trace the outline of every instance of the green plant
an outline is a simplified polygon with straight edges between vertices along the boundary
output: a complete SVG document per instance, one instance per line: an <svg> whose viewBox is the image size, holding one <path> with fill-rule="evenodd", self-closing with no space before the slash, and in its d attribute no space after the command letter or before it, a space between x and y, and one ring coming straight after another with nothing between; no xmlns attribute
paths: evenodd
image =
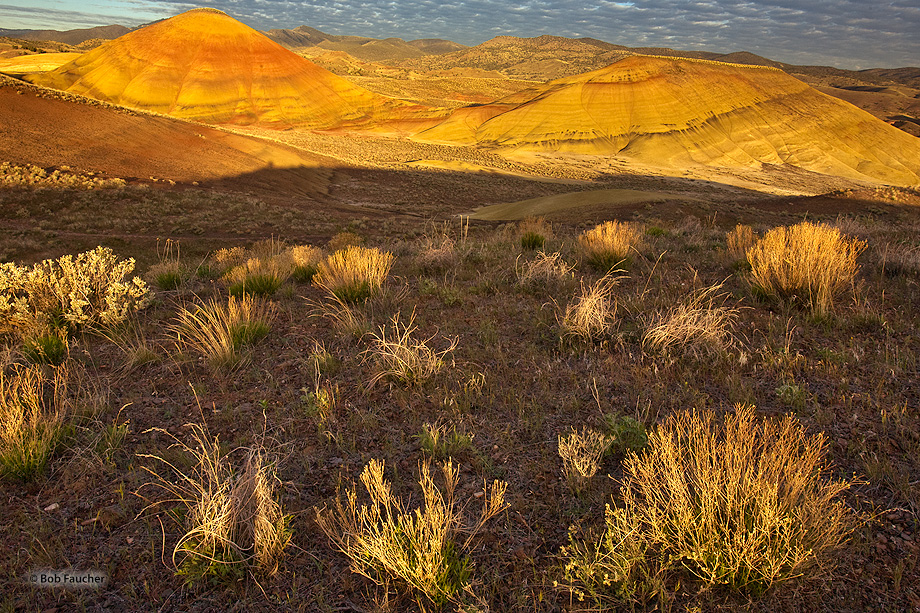
<svg viewBox="0 0 920 613"><path fill-rule="evenodd" d="M468 557L463 553L486 522L504 509L505 482L495 481L491 487L484 487L483 507L477 521L468 523L463 506L456 500L456 491L459 480L459 468L449 460L440 467L445 484L443 490L436 486L428 463L421 464L419 481L423 497L423 506L410 511L405 503L391 493L391 485L383 478L384 462L372 459L359 477L370 497L370 504L360 506L354 484L345 491L344 501L341 492L332 510L322 509L317 512L317 522L336 547L350 559L352 570L382 585L391 578L399 579L438 607L457 600L458 594L468 586L472 568ZM467 538L462 542L458 539L464 534Z"/></svg>
<svg viewBox="0 0 920 613"><path fill-rule="evenodd" d="M807 391L802 387L792 383L786 383L776 388L775 392L780 401L784 404L799 409L803 408L807 399Z"/></svg>
<svg viewBox="0 0 920 613"><path fill-rule="evenodd" d="M29 363L38 364L61 365L67 357L69 349L69 345L66 334L57 331L50 331L37 336L26 336L23 340L22 354Z"/></svg>
<svg viewBox="0 0 920 613"><path fill-rule="evenodd" d="M150 468L144 467L156 480L148 485L156 485L170 494L172 502L178 502L184 506L184 532L173 549L172 560L177 575L184 576L189 584L201 580L214 580L221 582L242 578L245 572L258 571L267 575L276 574L281 556L291 539L290 515L285 515L277 499L276 488L278 481L272 464L267 461L265 451L259 447L247 449L243 460L237 470L233 470L227 455L221 453L218 438L213 438L200 424L191 424L192 446L184 443L162 429L153 429L172 438L175 446L191 459L192 467L186 472L160 456L141 455L155 460L169 468L174 477L167 478Z"/></svg>
<svg viewBox="0 0 920 613"><path fill-rule="evenodd" d="M605 430L612 440L608 451L623 455L627 452L638 452L645 448L648 443L647 431L643 423L629 416L622 416L611 414L604 414L604 421Z"/></svg>
<svg viewBox="0 0 920 613"><path fill-rule="evenodd" d="M66 429L67 371L62 367L55 369L49 378L40 367L15 367L9 375L0 370L0 474L24 481L33 480L43 473L49 460L61 441Z"/></svg>
<svg viewBox="0 0 920 613"><path fill-rule="evenodd" d="M866 246L864 241L846 238L839 230L825 225L803 222L792 227L776 227L769 231L747 251L747 258L751 266L750 280L753 288L759 293L805 304L815 315L824 315L832 308L835 297L846 287L850 285L859 269L856 259Z"/></svg>
<svg viewBox="0 0 920 613"><path fill-rule="evenodd" d="M231 269L227 276L230 283L229 292L232 296L241 296L245 294L260 296L270 296L293 274L295 267L291 255L286 252L277 254L262 258L249 258L246 263Z"/></svg>
<svg viewBox="0 0 920 613"><path fill-rule="evenodd" d="M366 299L379 291L389 273L394 258L389 252L382 252L376 248L369 249L362 247L353 246L335 252L319 263L318 270L313 279L313 283L333 295L341 301L347 303L355 303Z"/></svg>
<svg viewBox="0 0 920 613"><path fill-rule="evenodd" d="M536 232L530 231L521 235L520 241L522 250L531 250L542 249L544 246L546 241L546 237Z"/></svg>
<svg viewBox="0 0 920 613"><path fill-rule="evenodd" d="M324 253L320 248L308 245L299 245L291 248L290 253L294 266L292 275L295 280L301 283L310 283L318 269L318 264L324 258Z"/></svg>
<svg viewBox="0 0 920 613"><path fill-rule="evenodd" d="M421 448L434 459L439 461L448 459L465 451L472 446L472 436L458 429L455 424L451 424L449 430L446 424L442 423L434 425L426 423L419 434L415 437L418 441Z"/></svg>
<svg viewBox="0 0 920 613"><path fill-rule="evenodd" d="M387 327L381 326L378 333L372 333L372 346L365 352L365 356L373 359L376 365L376 373L369 382L371 386L383 378L388 378L407 386L417 385L431 378L443 368L445 357L452 353L459 341L454 337L446 349L439 351L432 349L428 344L435 336L419 341L412 338L412 334L418 327L414 325L415 313L414 310L407 324L402 324L399 320L399 312L391 319L392 331L388 331Z"/></svg>
<svg viewBox="0 0 920 613"><path fill-rule="evenodd" d="M619 266L627 266L633 252L639 249L642 245L643 234L639 228L631 224L614 221L609 221L581 234L578 238L579 250L584 261L601 272L606 273Z"/></svg>

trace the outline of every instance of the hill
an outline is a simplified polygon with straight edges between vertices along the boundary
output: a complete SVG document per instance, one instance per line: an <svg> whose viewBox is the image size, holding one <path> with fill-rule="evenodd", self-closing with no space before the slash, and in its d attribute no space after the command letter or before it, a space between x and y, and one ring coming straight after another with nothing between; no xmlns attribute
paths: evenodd
<svg viewBox="0 0 920 613"><path fill-rule="evenodd" d="M633 55L600 70L531 87L492 104L458 109L445 121L416 135L419 140L483 145L516 150L620 156L651 165L677 167L696 164L733 167L757 167L763 164L789 165L829 175L913 185L920 182L920 141L862 111L821 93L779 70L696 60Z"/></svg>
<svg viewBox="0 0 920 613"><path fill-rule="evenodd" d="M222 13L211 9L196 9L127 34L104 44L54 71L25 76L30 82L122 105L210 123L296 125L311 128L333 127L352 121L362 121L404 105L368 91L332 74L270 40L262 34Z"/></svg>
<svg viewBox="0 0 920 613"><path fill-rule="evenodd" d="M103 39L108 40L117 38L131 31L128 27L117 25L109 25L83 29L75 29L63 31L53 30L36 30L22 29L16 30L0 28L0 36L37 41L51 41L63 43L69 45L78 45L92 39Z"/></svg>
<svg viewBox="0 0 920 613"><path fill-rule="evenodd" d="M342 51L362 61L376 62L414 58L434 54L440 54L465 49L464 45L441 39L420 39L407 42L400 38L379 39L356 36L332 35L308 26L301 26L294 29L277 29L266 32L266 36L291 50L300 50L315 47L330 51Z"/></svg>

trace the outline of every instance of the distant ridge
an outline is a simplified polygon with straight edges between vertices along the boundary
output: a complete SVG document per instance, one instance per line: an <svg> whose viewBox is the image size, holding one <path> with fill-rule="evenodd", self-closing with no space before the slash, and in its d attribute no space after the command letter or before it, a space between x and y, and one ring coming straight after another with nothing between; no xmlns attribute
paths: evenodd
<svg viewBox="0 0 920 613"><path fill-rule="evenodd" d="M312 128L336 127L348 122L369 120L378 115L407 105L370 92L321 68L270 40L264 35L221 12L211 9L195 9L135 31L108 42L51 72L28 75L24 78L33 83L88 96L122 105L210 123L296 125Z"/></svg>
<svg viewBox="0 0 920 613"><path fill-rule="evenodd" d="M120 25L109 25L83 29L76 29L63 31L51 30L32 30L24 29L16 30L0 28L0 36L22 39L27 40L60 42L69 45L78 45L86 41L94 39L102 39L109 40L117 38L132 31L128 28Z"/></svg>

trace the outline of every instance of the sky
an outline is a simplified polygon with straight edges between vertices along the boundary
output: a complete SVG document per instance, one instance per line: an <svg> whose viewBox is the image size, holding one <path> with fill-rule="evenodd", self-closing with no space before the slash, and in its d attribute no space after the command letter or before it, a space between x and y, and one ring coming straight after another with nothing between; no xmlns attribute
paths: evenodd
<svg viewBox="0 0 920 613"><path fill-rule="evenodd" d="M116 24L132 27L174 15L200 5L220 9L255 29L292 28L306 24L330 34L345 34L384 38L444 38L472 46L499 35L530 36L549 34L572 37L591 37L626 46L655 46L719 52L748 51L776 60L797 64L828 65L851 68L920 66L920 0L871 1L861 0L520 0L516 2L493 0L207 0L207 4L191 4L183 0L4 0L0 0L0 28L62 30Z"/></svg>

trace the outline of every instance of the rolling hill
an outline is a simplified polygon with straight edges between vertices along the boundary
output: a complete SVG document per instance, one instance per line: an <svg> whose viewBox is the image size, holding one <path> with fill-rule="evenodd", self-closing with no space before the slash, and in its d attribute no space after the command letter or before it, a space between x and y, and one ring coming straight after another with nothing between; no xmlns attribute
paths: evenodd
<svg viewBox="0 0 920 613"><path fill-rule="evenodd" d="M652 165L674 167L696 164L733 167L757 167L763 164L787 164L823 174L911 185L920 184L920 141L846 103L819 92L780 70L698 60L632 55L602 69L541 84L510 95L494 103L457 109L447 120L416 135L417 140L446 143L486 145L503 149L612 156L619 156Z"/></svg>

